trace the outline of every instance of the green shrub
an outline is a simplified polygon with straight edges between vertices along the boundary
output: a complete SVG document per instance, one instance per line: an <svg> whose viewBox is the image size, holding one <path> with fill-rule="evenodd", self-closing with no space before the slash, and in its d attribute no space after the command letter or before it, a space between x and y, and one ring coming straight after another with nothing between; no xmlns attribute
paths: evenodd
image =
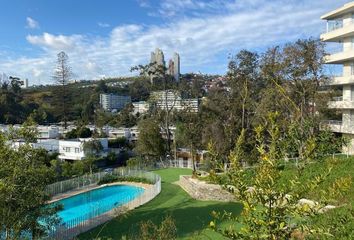
<svg viewBox="0 0 354 240"><path fill-rule="evenodd" d="M105 176L98 182L98 185L106 184L116 182L134 182L150 184L154 184L154 182L145 178L141 177L131 176L119 176L111 174L109 174Z"/></svg>

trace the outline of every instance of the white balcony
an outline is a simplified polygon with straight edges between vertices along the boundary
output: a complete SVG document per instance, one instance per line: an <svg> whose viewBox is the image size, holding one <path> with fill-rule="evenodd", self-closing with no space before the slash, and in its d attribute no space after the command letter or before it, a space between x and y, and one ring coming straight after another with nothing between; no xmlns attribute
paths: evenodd
<svg viewBox="0 0 354 240"><path fill-rule="evenodd" d="M354 36L354 22L352 21L351 21L344 24L338 24L328 27L327 28L327 33L321 34L320 38L321 38L322 41L328 41L337 42L344 38Z"/></svg>
<svg viewBox="0 0 354 240"><path fill-rule="evenodd" d="M333 120L328 120L330 121L326 121L322 122L321 127L321 129L329 128L331 130L329 131L340 133L354 134L354 123L348 123L346 124L341 121Z"/></svg>
<svg viewBox="0 0 354 240"><path fill-rule="evenodd" d="M354 49L350 49L336 53L331 54L326 56L324 60L325 60L325 63L330 64L338 64L350 61L354 61Z"/></svg>
<svg viewBox="0 0 354 240"><path fill-rule="evenodd" d="M354 101L345 101L341 100L341 97L337 98L339 99L334 99L334 101L332 101L328 102L328 108L335 109L354 109Z"/></svg>
<svg viewBox="0 0 354 240"><path fill-rule="evenodd" d="M342 85L353 84L354 86L354 75L349 75L351 76L335 76L327 83L330 85Z"/></svg>

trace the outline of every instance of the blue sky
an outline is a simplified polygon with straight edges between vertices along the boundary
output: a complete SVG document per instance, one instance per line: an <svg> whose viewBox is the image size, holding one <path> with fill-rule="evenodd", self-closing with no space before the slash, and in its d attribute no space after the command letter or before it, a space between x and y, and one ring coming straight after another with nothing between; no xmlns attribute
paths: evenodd
<svg viewBox="0 0 354 240"><path fill-rule="evenodd" d="M160 0L50 0L0 0L0 73L28 78L31 84L50 83L57 53L63 50L68 54L73 71L77 79L96 79L102 77L130 75L130 67L139 64L147 64L150 54L157 46L163 50L167 60L175 51L181 53L181 72L225 73L229 54L233 54L244 48L254 51L262 51L269 47L302 38L317 37L325 28L325 22L320 20L321 15L343 5L347 0Z"/></svg>

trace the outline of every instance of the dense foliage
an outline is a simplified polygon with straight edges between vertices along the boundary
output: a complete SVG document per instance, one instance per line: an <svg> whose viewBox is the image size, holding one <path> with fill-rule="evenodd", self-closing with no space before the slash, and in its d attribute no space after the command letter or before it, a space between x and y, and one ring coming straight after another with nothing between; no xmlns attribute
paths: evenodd
<svg viewBox="0 0 354 240"><path fill-rule="evenodd" d="M33 149L27 142L16 150L8 146L9 136L0 133L0 226L0 234L7 239L22 239L31 236L37 238L42 235L54 225L58 220L55 214L58 209L46 206L46 201L50 199L45 190L47 185L53 181L54 175L50 168L46 165L48 160L46 152L38 149Z"/></svg>
<svg viewBox="0 0 354 240"><path fill-rule="evenodd" d="M143 183L151 184L155 183L143 177L127 176L120 176L112 174L106 174L98 183L98 185L106 184L110 183L119 182L130 182Z"/></svg>
<svg viewBox="0 0 354 240"><path fill-rule="evenodd" d="M277 114L272 114L264 125L259 126L256 130L257 150L259 151L260 159L250 177L240 165L241 159L245 156L240 147L244 142L242 133L238 138L235 149L229 155L231 166L226 172L225 187L236 196L243 206L242 216L236 216L232 214L214 212L215 221L211 222L211 227L231 239L294 239L313 238L336 237L329 226L324 224L315 224L313 220L323 214L327 214L324 207L329 203L336 204L343 204L340 198L346 195L350 189L352 182L350 175L338 177L328 186L321 184L332 174L330 165L320 171L313 172L311 177L304 177L304 170L309 164L309 160L313 159L314 151L306 151L306 157L302 159L295 172L290 175L282 175L282 170L278 167L280 162L283 148L281 136L276 120ZM217 226L217 221L225 218L240 224L239 228L232 227L224 229ZM316 202L301 199L309 196L313 196ZM309 141L305 149L312 148L313 142ZM317 189L321 189L315 196L311 194ZM349 219L346 224L350 223Z"/></svg>

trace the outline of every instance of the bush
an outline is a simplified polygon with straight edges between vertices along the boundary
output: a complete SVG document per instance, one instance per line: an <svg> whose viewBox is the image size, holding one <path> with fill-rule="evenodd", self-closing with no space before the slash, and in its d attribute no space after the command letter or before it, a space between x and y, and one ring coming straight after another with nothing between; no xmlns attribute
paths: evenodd
<svg viewBox="0 0 354 240"><path fill-rule="evenodd" d="M81 127L81 128L72 129L72 130L65 134L66 139L83 138L88 138L92 136L92 132L89 128L85 127Z"/></svg>
<svg viewBox="0 0 354 240"><path fill-rule="evenodd" d="M110 139L108 142L108 146L111 148L118 148L127 147L129 145L127 139L124 137L119 137L115 139Z"/></svg>
<svg viewBox="0 0 354 240"><path fill-rule="evenodd" d="M150 184L154 184L154 182L145 178L141 177L129 176L119 176L111 174L109 174L105 176L98 182L98 185L106 184L116 182L134 182Z"/></svg>

